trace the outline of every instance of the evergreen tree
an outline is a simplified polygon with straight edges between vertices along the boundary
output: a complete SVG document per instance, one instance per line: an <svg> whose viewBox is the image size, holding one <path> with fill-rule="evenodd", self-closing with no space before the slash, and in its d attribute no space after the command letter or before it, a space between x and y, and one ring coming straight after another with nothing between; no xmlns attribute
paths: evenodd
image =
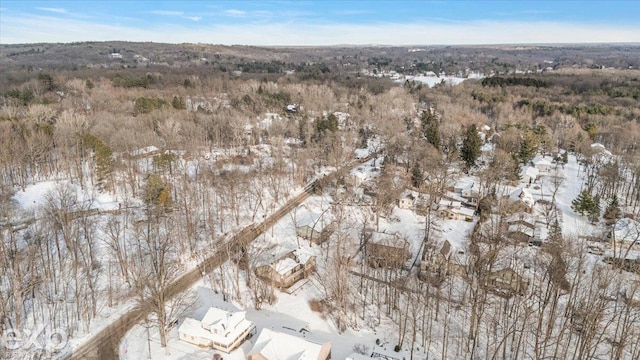
<svg viewBox="0 0 640 360"><path fill-rule="evenodd" d="M184 109L186 109L186 105L182 97L176 96L173 97L172 104L173 108L181 110Z"/></svg>
<svg viewBox="0 0 640 360"><path fill-rule="evenodd" d="M521 140L519 149L518 156L520 163L525 164L532 160L538 150L533 137L528 133L523 136Z"/></svg>
<svg viewBox="0 0 640 360"><path fill-rule="evenodd" d="M418 163L416 162L413 167L412 170L412 175L411 182L413 186L413 187L418 188L422 185L423 181L423 172Z"/></svg>
<svg viewBox="0 0 640 360"><path fill-rule="evenodd" d="M620 216L620 212L619 201L617 197L617 195L614 195L610 202L605 210L603 217L607 222L609 224L611 224L615 222Z"/></svg>
<svg viewBox="0 0 640 360"><path fill-rule="evenodd" d="M475 124L473 124L467 128L460 153L462 158L466 165L468 169L475 165L476 160L480 156L482 143Z"/></svg>
<svg viewBox="0 0 640 360"><path fill-rule="evenodd" d="M573 199L571 208L575 211L581 215L584 215L586 211L588 213L593 207L593 199L591 195L588 190L584 189L574 201Z"/></svg>
<svg viewBox="0 0 640 360"><path fill-rule="evenodd" d="M438 150L440 150L441 142L439 124L437 117L431 110L427 110L422 113L421 118L421 123L423 135L427 141L431 144Z"/></svg>
<svg viewBox="0 0 640 360"><path fill-rule="evenodd" d="M556 216L549 229L549 233L548 238L549 241L557 241L561 239L562 237L561 229L557 216Z"/></svg>

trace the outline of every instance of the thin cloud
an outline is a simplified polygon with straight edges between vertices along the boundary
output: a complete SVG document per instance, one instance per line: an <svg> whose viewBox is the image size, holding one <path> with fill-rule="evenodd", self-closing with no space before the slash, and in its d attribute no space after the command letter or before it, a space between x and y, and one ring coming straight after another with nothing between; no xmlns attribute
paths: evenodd
<svg viewBox="0 0 640 360"><path fill-rule="evenodd" d="M165 16L178 17L184 19L186 19L197 22L203 19L202 18L201 16L191 16L187 15L182 11L159 10L158 10L153 10L148 12L151 14L161 16Z"/></svg>
<svg viewBox="0 0 640 360"><path fill-rule="evenodd" d="M547 43L583 43L640 42L640 25L601 25L552 22L476 21L459 24L431 22L358 24L338 23L312 23L301 21L289 21L262 23L237 22L232 24L205 24L199 23L188 26L184 24L142 26L107 24L87 20L30 15L21 17L3 17L0 44L19 43L94 41L126 40L131 41L149 41L171 43L198 42L219 44L270 45L326 45L349 44L428 45L464 45Z"/></svg>
<svg viewBox="0 0 640 360"><path fill-rule="evenodd" d="M59 8L41 7L36 7L37 10L62 14L65 14L69 12L65 9L63 8Z"/></svg>
<svg viewBox="0 0 640 360"><path fill-rule="evenodd" d="M151 14L163 16L183 16L184 14L184 12L180 11L176 11L158 10L153 10L148 12Z"/></svg>
<svg viewBox="0 0 640 360"><path fill-rule="evenodd" d="M245 17L247 14L247 12L242 10L234 9L229 9L224 11L224 14L231 17Z"/></svg>

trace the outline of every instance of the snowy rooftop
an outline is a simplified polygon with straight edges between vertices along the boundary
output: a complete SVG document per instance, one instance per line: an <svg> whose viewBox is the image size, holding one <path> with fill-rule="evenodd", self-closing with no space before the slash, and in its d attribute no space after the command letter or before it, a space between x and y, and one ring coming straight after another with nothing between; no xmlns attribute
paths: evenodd
<svg viewBox="0 0 640 360"><path fill-rule="evenodd" d="M296 227L303 227L307 226L312 227L317 231L322 231L325 226L329 225L330 221L326 213L318 212L312 210L304 206L300 206L296 211Z"/></svg>
<svg viewBox="0 0 640 360"><path fill-rule="evenodd" d="M614 225L613 229L614 235L614 239L617 241L640 242L640 222L633 219L624 218L617 221Z"/></svg>
<svg viewBox="0 0 640 360"><path fill-rule="evenodd" d="M215 307L211 307L201 321L190 318L186 318L179 328L179 332L189 335L207 339L222 344L228 344L234 341L243 333L252 327L253 323L245 319L245 312L229 312Z"/></svg>
<svg viewBox="0 0 640 360"><path fill-rule="evenodd" d="M271 251L267 251L259 255L255 265L262 266L267 265L272 267L276 272L283 275L300 264L304 265L308 262L310 258L314 256L311 249L302 244L300 247L295 247L295 244L287 242L283 246L279 246ZM288 256L291 253L293 257Z"/></svg>
<svg viewBox="0 0 640 360"><path fill-rule="evenodd" d="M373 232L371 238L370 242L383 245L392 246L400 248L408 247L408 242L404 239L397 233Z"/></svg>
<svg viewBox="0 0 640 360"><path fill-rule="evenodd" d="M260 354L265 358L271 360L313 360L318 359L322 351L322 345L291 335L264 328L260 333L253 348L249 354Z"/></svg>
<svg viewBox="0 0 640 360"><path fill-rule="evenodd" d="M360 149L355 149L354 152L356 159L361 159L367 157L370 153L371 152L369 148L362 148Z"/></svg>
<svg viewBox="0 0 640 360"><path fill-rule="evenodd" d="M441 199L438 204L440 208L458 208L462 206L461 202L457 201L453 201L444 199Z"/></svg>
<svg viewBox="0 0 640 360"><path fill-rule="evenodd" d="M539 171L537 168L529 166L527 166L521 170L521 175L523 176L536 177L539 175Z"/></svg>
<svg viewBox="0 0 640 360"><path fill-rule="evenodd" d="M284 258L274 264L273 267L275 271L282 275L286 274L300 264L299 262L291 258Z"/></svg>
<svg viewBox="0 0 640 360"><path fill-rule="evenodd" d="M517 213L508 217L506 221L510 224L513 223L519 222L521 221L528 224L535 225L537 220L534 216L526 213Z"/></svg>
<svg viewBox="0 0 640 360"><path fill-rule="evenodd" d="M551 162L542 156L536 156L532 161L532 162L535 166L546 165L552 165Z"/></svg>
<svg viewBox="0 0 640 360"><path fill-rule="evenodd" d="M534 206L535 202L535 201L530 191L524 188L516 188L512 193L511 191L510 198L513 200L518 200L524 202L527 206L532 207Z"/></svg>
<svg viewBox="0 0 640 360"><path fill-rule="evenodd" d="M508 231L511 232L519 232L524 234L530 237L534 237L534 229L531 228L521 224L512 224L508 226Z"/></svg>

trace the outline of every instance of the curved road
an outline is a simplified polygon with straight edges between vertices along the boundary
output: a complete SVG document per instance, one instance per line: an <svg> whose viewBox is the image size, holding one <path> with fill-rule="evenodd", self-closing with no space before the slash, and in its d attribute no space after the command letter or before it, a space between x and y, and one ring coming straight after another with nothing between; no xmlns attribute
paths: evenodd
<svg viewBox="0 0 640 360"><path fill-rule="evenodd" d="M166 290L166 298L170 298L192 287L202 276L202 269L212 270L227 261L230 255L238 252L245 246L249 244L261 234L268 229L305 200L316 190L343 176L353 168L377 155L377 151L361 161L351 161L337 171L307 185L302 193L289 200L283 207L260 223L245 228L225 243L218 245L212 256L206 259L193 269L176 279ZM136 324L146 317L150 312L150 308L143 303L125 313L115 321L94 335L86 342L63 357L63 359L117 359L119 344L124 335Z"/></svg>

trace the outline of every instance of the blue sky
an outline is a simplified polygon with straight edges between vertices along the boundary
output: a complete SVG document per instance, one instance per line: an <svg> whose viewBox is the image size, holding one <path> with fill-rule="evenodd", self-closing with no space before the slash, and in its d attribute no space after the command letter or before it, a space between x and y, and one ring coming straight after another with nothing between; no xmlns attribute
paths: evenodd
<svg viewBox="0 0 640 360"><path fill-rule="evenodd" d="M541 43L632 42L640 42L640 0L614 1L370 1L87 1L33 1L0 0L0 43L62 42L123 40L180 43L196 43L269 45L389 44L394 45Z"/></svg>

